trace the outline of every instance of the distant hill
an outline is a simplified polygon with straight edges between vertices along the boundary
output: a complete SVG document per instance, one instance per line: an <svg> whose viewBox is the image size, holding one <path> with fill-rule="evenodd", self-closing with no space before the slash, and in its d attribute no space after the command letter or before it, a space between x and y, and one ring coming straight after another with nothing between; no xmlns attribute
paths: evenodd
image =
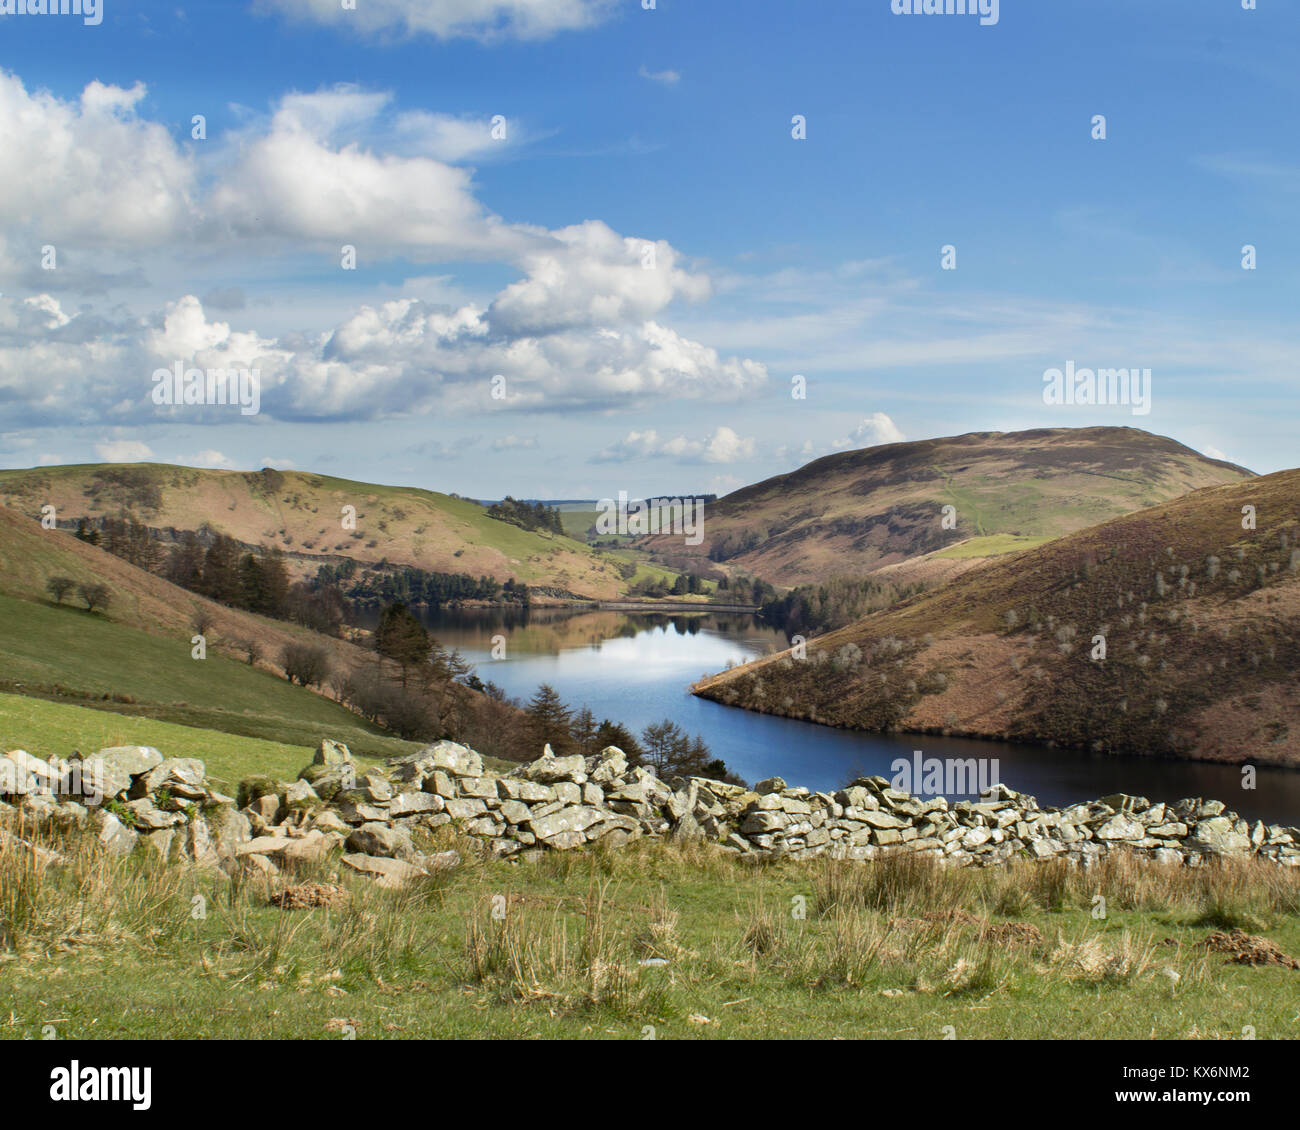
<svg viewBox="0 0 1300 1130"><path fill-rule="evenodd" d="M967 434L955 437L887 445L826 456L792 472L735 491L705 509L704 542L697 548L683 546L681 537L652 537L637 544L669 562L704 556L777 584L792 585L821 582L833 576L861 576L892 566L895 582L942 580L961 573L979 560L1036 544L1199 489L1241 480L1253 474L1244 468L1208 458L1175 441L1134 428L1098 427ZM955 528L943 528L943 507L954 506Z"/></svg>
<svg viewBox="0 0 1300 1130"><path fill-rule="evenodd" d="M0 503L36 518L45 504L55 505L60 523L118 517L126 512L150 528L180 532L207 527L247 544L276 546L289 555L289 567L299 574L314 573L317 564L347 556L366 565L383 561L438 572L490 576L606 599L624 593L626 585L615 565L572 538L529 530L489 517L483 507L471 500L414 488L383 486L300 472L265 469L258 472L206 470L159 464L86 465L0 471ZM344 528L344 506L355 507L355 529Z"/></svg>
<svg viewBox="0 0 1300 1130"><path fill-rule="evenodd" d="M1300 469L1205 490L980 564L947 584L809 642L804 660L786 652L702 680L695 693L726 704L849 728L930 731L1052 742L1097 751L1300 767ZM1243 529L1243 507L1255 507L1257 529ZM1093 658L1104 638L1105 658Z"/></svg>

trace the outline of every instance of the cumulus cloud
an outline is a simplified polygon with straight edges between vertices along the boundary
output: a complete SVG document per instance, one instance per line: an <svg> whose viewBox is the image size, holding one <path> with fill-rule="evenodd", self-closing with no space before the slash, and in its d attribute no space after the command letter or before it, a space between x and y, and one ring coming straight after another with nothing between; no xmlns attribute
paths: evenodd
<svg viewBox="0 0 1300 1130"><path fill-rule="evenodd" d="M78 102L62 100L46 92L29 92L18 76L0 70L0 182L23 190L0 193L0 225L8 232L39 232L39 243L75 239L79 244L151 246L173 239L188 227L197 183L193 162L176 144L164 125L138 119L136 109L147 90L142 83L126 89L95 81L86 86Z"/></svg>
<svg viewBox="0 0 1300 1130"><path fill-rule="evenodd" d="M889 416L882 412L877 412L863 419L850 435L848 446L868 447L906 441L906 437Z"/></svg>
<svg viewBox="0 0 1300 1130"><path fill-rule="evenodd" d="M753 360L721 357L715 349L674 332L660 320L673 302L707 300L712 285L668 243L624 236L596 219L554 230L502 220L476 200L469 170L430 157L372 151L365 138L421 130L441 136L445 154L469 152L480 126L435 115L392 117L389 95L345 87L283 96L270 116L217 143L218 159L201 179L162 127L135 117L146 89L89 84L77 104L27 92L18 79L0 72L0 169L18 184L27 168L40 170L35 191L6 194L0 202L0 278L5 273L4 248L42 225L45 210L66 211L57 230L110 232L125 247L199 245L232 251L307 246L334 254L347 242L363 261L389 255L415 260L481 259L514 268L520 275L486 304L444 305L412 297L360 307L334 325L266 336L249 327L240 287L213 288L202 302L191 293L137 317L114 305L103 315L86 306L72 313L47 293L19 300L0 294L0 394L25 424L74 417L120 423L161 414L206 423L229 417L219 409L188 405L159 408L149 401L154 370L175 365L259 370L262 414L283 419L370 419L433 410L631 408L652 397L735 400L764 386L767 370ZM494 378L505 378L505 400L492 396ZM244 326L212 316L239 314Z"/></svg>
<svg viewBox="0 0 1300 1130"><path fill-rule="evenodd" d="M906 441L906 437L889 416L881 411L862 419L849 435L829 441L805 440L800 446L782 445L776 449L775 455L779 460L806 462L825 455L847 449L869 447Z"/></svg>
<svg viewBox="0 0 1300 1130"><path fill-rule="evenodd" d="M352 10L345 10L337 0L262 0L263 7L298 19L331 25L343 31L403 36L430 35L439 39L472 38L487 42L509 39L535 40L548 38L561 32L591 28L603 21L614 9L614 0L433 0L363 0Z"/></svg>
<svg viewBox="0 0 1300 1130"><path fill-rule="evenodd" d="M95 444L93 449L101 459L107 462L138 462L151 458L153 454L152 450L143 442L130 440L113 440Z"/></svg>
<svg viewBox="0 0 1300 1130"><path fill-rule="evenodd" d="M592 457L592 462L620 462L633 459L666 458L686 463L728 464L754 458L756 442L753 438L741 438L732 428L721 426L705 439L694 439L684 436L661 439L656 430L632 431L621 440Z"/></svg>

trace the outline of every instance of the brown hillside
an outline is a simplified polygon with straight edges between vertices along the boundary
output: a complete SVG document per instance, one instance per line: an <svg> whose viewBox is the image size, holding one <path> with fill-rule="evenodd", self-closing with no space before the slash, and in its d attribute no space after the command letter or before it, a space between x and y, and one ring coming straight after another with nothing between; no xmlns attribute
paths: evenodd
<svg viewBox="0 0 1300 1130"><path fill-rule="evenodd" d="M706 510L704 544L683 548L680 538L654 537L640 543L669 562L706 556L777 584L794 585L824 581L834 576L861 576L927 555L984 558L1013 549L1012 537L1044 541L1207 487L1249 478L1247 469L1207 458L1177 442L1131 427L1044 429L1010 433L977 433L838 453L725 496ZM942 528L943 507L955 506L956 528ZM944 569L931 568L914 575L908 570L893 579L905 583Z"/></svg>
<svg viewBox="0 0 1300 1130"><path fill-rule="evenodd" d="M438 572L482 575L563 589L594 598L612 598L627 589L613 565L573 539L531 531L488 517L485 508L472 501L430 491L357 482L304 472L204 470L159 464L74 465L0 472L0 502L36 518L44 505L55 505L60 524L128 515L152 529L167 531L197 530L205 526L251 546L265 545L283 550L295 575L313 574L318 564L348 556L364 566L382 561ZM343 507L355 508L355 529L344 528Z"/></svg>
<svg viewBox="0 0 1300 1130"><path fill-rule="evenodd" d="M694 690L721 703L851 728L935 731L1052 742L1092 750L1300 767L1300 471L1294 470L1201 491L981 565L930 592L810 642L803 661L787 652L705 679ZM1244 506L1255 506L1257 529L1242 529ZM1092 658L1099 637L1104 637L1105 658Z"/></svg>

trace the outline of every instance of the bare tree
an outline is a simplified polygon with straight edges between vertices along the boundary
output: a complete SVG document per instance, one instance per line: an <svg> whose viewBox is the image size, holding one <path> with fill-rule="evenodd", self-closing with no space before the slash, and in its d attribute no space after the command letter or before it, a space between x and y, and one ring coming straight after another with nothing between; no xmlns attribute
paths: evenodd
<svg viewBox="0 0 1300 1130"><path fill-rule="evenodd" d="M319 685L327 679L330 673L329 654L325 648L299 643L293 643L285 646L281 654L281 663L289 680L303 686Z"/></svg>
<svg viewBox="0 0 1300 1130"><path fill-rule="evenodd" d="M45 588L54 598L57 603L61 604L65 596L75 587L76 583L73 579L63 576L51 576L46 583Z"/></svg>
<svg viewBox="0 0 1300 1130"><path fill-rule="evenodd" d="M97 609L106 609L110 603L112 595L107 586L100 583L83 583L78 586L78 595L86 604L88 611L93 612Z"/></svg>

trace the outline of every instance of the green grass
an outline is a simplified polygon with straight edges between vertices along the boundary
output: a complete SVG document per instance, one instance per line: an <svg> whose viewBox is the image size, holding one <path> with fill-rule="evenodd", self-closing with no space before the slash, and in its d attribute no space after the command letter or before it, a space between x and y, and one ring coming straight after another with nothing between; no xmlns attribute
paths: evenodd
<svg viewBox="0 0 1300 1130"><path fill-rule="evenodd" d="M593 510L571 511L561 509L561 523L565 533L570 537L580 541L587 541L587 532L594 524L599 516L601 511Z"/></svg>
<svg viewBox="0 0 1300 1130"><path fill-rule="evenodd" d="M964 542L933 554L934 558L946 558L957 559L990 557L1032 548L1044 544L1051 539L1047 537L1030 537L1005 534L999 534L972 538Z"/></svg>
<svg viewBox="0 0 1300 1130"><path fill-rule="evenodd" d="M323 736L343 741L356 751L393 756L417 747L379 732L339 704L255 667L211 653L203 660L192 659L189 643L149 634L74 607L24 601L0 595L0 670L4 688L71 701L97 701L104 709L303 747L314 747Z"/></svg>
<svg viewBox="0 0 1300 1130"><path fill-rule="evenodd" d="M232 793L239 780L253 774L264 774L291 781L312 759L315 748L225 733L11 694L0 694L0 749L21 748L41 758L66 758L73 749L87 754L104 747L127 744L153 746L169 757L193 757L204 761L210 778L221 788ZM368 763L371 759L359 755L359 760Z"/></svg>
<svg viewBox="0 0 1300 1130"><path fill-rule="evenodd" d="M537 863L475 862L406 892L383 892L320 866L299 877L340 881L352 894L347 909L285 912L270 906L257 886L135 860L125 865L78 857L68 872L46 871L21 908L13 960L0 963L0 988L7 1001L0 1037L35 1038L51 1023L60 1039L237 1038L342 1039L339 1022L351 1023L358 1039L497 1038L646 1039L942 1039L949 1025L957 1039L1240 1039L1248 1026L1260 1040L1300 1037L1296 1004L1300 973L1283 968L1230 965L1198 946L1210 929L1195 922L1198 906L1224 884L1216 874L1142 878L1116 871L1070 879L1038 865L951 874L935 883L907 867L791 862L752 867L705 850L646 845L611 853L550 854ZM1294 876L1269 879L1259 874L1232 897L1269 915L1268 937L1290 954L1300 951ZM983 931L1009 922L1037 932L1023 944L988 938ZM1093 920L1090 901L1098 888L1110 897L1110 917ZM196 892L206 898L206 918L190 915ZM492 918L493 899L506 908L503 921Z"/></svg>

